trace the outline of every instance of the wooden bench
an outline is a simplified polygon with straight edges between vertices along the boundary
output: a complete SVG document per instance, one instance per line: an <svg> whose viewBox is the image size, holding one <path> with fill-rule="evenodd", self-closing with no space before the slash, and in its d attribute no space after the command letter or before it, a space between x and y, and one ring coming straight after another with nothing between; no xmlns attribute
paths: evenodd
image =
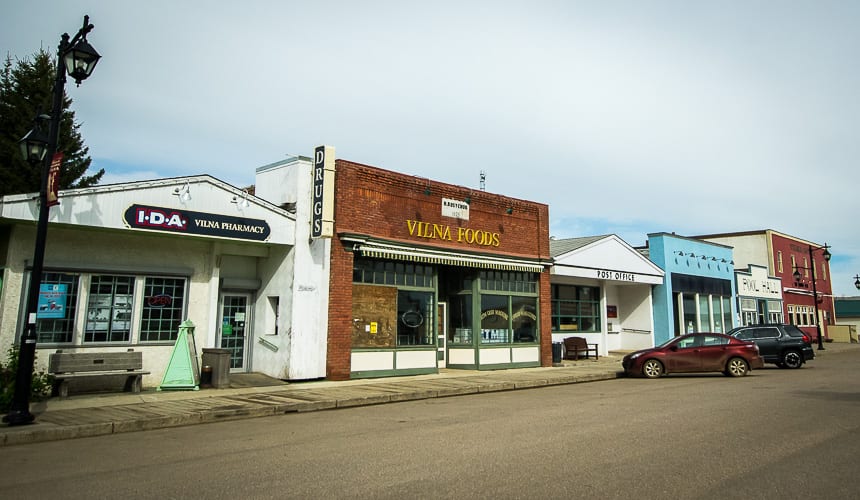
<svg viewBox="0 0 860 500"><path fill-rule="evenodd" d="M124 391L140 393L142 385L142 376L151 372L142 370L142 352L136 352L130 349L126 352L98 352L66 353L61 350L51 354L49 358L49 372L54 378L52 395L58 395L63 398L68 396L68 380L75 378L92 377L109 377L126 376Z"/></svg>
<svg viewBox="0 0 860 500"><path fill-rule="evenodd" d="M581 354L584 354L585 358L589 359L592 352L596 361L598 358L598 343L587 343L586 339L581 337L569 337L564 339L565 353L564 359L569 359L578 360Z"/></svg>

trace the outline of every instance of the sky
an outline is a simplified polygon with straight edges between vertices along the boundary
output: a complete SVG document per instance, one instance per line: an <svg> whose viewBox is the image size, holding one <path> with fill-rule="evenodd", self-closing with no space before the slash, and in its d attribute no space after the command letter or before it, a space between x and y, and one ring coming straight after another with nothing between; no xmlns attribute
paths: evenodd
<svg viewBox="0 0 860 500"><path fill-rule="evenodd" d="M88 81L65 86L95 169L105 168L104 183L206 174L240 187L253 184L255 168L296 155L311 156L315 145L335 146L336 157L478 190L482 170L488 192L549 204L551 234L557 238L616 234L632 246L644 246L648 233L673 232L684 236L769 229L831 247L831 276L834 296L859 295L852 282L860 270L860 136L859 1L728 0L456 1L259 1L0 0L0 51L14 59L28 58L42 47L54 53L62 32L76 33L87 14L95 27L87 39L103 57Z"/></svg>

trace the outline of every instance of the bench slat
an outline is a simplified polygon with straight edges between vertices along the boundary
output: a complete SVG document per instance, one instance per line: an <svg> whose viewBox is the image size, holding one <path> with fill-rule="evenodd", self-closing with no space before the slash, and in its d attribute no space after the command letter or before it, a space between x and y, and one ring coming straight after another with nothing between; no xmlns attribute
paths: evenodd
<svg viewBox="0 0 860 500"><path fill-rule="evenodd" d="M146 375L152 372L136 370L134 371L113 371L101 372L103 371L95 372L81 372L59 373L54 374L54 379L63 379L98 376L110 376L119 377L123 376Z"/></svg>
<svg viewBox="0 0 860 500"><path fill-rule="evenodd" d="M142 357L142 352L118 352L116 353L54 353L50 355L49 364L49 372L56 373L119 370L139 370L143 368Z"/></svg>

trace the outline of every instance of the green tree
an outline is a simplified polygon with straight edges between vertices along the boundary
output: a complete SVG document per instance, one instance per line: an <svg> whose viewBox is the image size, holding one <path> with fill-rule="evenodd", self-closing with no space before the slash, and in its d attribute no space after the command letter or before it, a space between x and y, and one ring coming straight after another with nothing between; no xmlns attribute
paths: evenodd
<svg viewBox="0 0 860 500"><path fill-rule="evenodd" d="M22 158L18 142L33 126L36 115L51 113L52 91L56 75L56 65L51 55L43 49L33 55L32 59L24 59L13 62L11 56L7 56L0 77L0 195L39 192L42 166L34 168ZM75 122L75 114L70 108L72 101L64 92L57 150L64 154L59 183L59 189L89 187L97 184L104 174L104 168L91 175L85 175L91 164L89 149L85 146L80 133L80 124ZM43 130L48 135L48 124L44 123Z"/></svg>

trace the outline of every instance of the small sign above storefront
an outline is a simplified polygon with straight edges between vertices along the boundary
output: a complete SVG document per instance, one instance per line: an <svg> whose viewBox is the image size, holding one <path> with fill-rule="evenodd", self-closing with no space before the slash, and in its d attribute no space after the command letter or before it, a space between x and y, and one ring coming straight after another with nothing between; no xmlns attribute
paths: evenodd
<svg viewBox="0 0 860 500"><path fill-rule="evenodd" d="M750 264L747 271L736 271L736 277L737 293L741 296L754 297L766 299L780 299L782 295L782 284L779 278L769 276L768 271L766 267Z"/></svg>
<svg viewBox="0 0 860 500"><path fill-rule="evenodd" d="M446 198L442 198L441 216L450 217L465 220L469 220L469 211L470 205L464 201Z"/></svg>
<svg viewBox="0 0 860 500"><path fill-rule="evenodd" d="M259 241L264 241L269 238L271 231L268 223L264 220L236 217L218 214L205 213L159 207L154 207L134 204L124 212L124 220L127 226L136 229L164 231L179 233Z"/></svg>
<svg viewBox="0 0 860 500"><path fill-rule="evenodd" d="M636 276L637 277L636 273L619 271L599 269L596 272L596 278L604 280L622 281L637 282Z"/></svg>

